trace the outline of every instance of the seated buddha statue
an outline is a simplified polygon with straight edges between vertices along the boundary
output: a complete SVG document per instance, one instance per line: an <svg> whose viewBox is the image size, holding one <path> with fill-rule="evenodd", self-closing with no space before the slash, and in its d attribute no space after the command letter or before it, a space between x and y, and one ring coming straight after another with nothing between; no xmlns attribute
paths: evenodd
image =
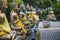
<svg viewBox="0 0 60 40"><path fill-rule="evenodd" d="M0 30L1 28L0 35L1 35L5 34L10 33L11 30L7 20L6 17L5 13L7 6L7 0L0 0Z"/></svg>
<svg viewBox="0 0 60 40"><path fill-rule="evenodd" d="M11 18L11 22L14 26L19 27L21 27L24 33L27 33L26 29L25 29L23 24L22 23L22 22L19 18L17 13L18 5L16 2L12 2L10 6L11 10L10 17Z"/></svg>
<svg viewBox="0 0 60 40"><path fill-rule="evenodd" d="M47 15L47 20L52 20L52 21L56 20L56 18L54 14L54 10L53 12L52 10L48 12L50 13Z"/></svg>

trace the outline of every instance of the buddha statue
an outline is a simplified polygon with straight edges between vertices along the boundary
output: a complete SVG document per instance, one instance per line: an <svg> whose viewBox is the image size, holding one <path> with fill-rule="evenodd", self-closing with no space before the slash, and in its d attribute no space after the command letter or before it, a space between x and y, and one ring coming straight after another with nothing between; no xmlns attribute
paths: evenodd
<svg viewBox="0 0 60 40"><path fill-rule="evenodd" d="M20 13L21 11L24 12L26 11L24 3L22 2L19 7L20 9Z"/></svg>
<svg viewBox="0 0 60 40"><path fill-rule="evenodd" d="M23 28L22 29L24 33L27 33L26 29L25 29L23 24L22 23L22 22L19 18L17 13L18 5L16 2L12 2L10 6L11 10L10 16L11 20L11 23L15 25L17 27Z"/></svg>
<svg viewBox="0 0 60 40"><path fill-rule="evenodd" d="M6 34L7 31L7 34L10 33L11 30L7 20L6 17L5 13L7 6L7 0L0 0L0 29L4 30L5 32L2 31L2 34L0 34L1 35Z"/></svg>
<svg viewBox="0 0 60 40"><path fill-rule="evenodd" d="M30 8L30 6L27 2L26 10L28 11L32 10Z"/></svg>
<svg viewBox="0 0 60 40"><path fill-rule="evenodd" d="M52 10L48 12L50 13L47 15L47 20L56 20L56 18L54 14L54 10L53 12Z"/></svg>

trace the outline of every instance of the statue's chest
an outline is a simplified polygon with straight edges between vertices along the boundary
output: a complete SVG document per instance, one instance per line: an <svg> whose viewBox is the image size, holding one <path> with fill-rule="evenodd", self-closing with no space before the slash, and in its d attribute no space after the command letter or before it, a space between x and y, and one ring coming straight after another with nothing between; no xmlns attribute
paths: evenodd
<svg viewBox="0 0 60 40"><path fill-rule="evenodd" d="M5 22L5 18L4 14L0 14L0 24L3 24Z"/></svg>

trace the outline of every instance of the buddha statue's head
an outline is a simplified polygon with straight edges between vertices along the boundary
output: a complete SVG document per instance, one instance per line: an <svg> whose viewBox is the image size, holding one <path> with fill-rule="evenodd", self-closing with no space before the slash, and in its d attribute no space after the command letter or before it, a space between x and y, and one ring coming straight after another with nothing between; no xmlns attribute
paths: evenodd
<svg viewBox="0 0 60 40"><path fill-rule="evenodd" d="M15 13L18 9L18 4L16 2L12 2L10 6L11 10L13 10Z"/></svg>
<svg viewBox="0 0 60 40"><path fill-rule="evenodd" d="M30 7L31 6L27 3L26 9L29 11L31 10Z"/></svg>
<svg viewBox="0 0 60 40"><path fill-rule="evenodd" d="M22 2L20 6L22 10L23 9L24 11L25 7L25 6L23 2Z"/></svg>
<svg viewBox="0 0 60 40"><path fill-rule="evenodd" d="M0 10L3 12L5 12L7 8L7 0L0 0Z"/></svg>

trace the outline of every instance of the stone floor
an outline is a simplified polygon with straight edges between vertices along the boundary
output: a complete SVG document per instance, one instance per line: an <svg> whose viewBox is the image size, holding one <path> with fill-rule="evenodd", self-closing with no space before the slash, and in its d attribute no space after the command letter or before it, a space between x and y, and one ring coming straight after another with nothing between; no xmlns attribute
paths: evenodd
<svg viewBox="0 0 60 40"><path fill-rule="evenodd" d="M50 28L43 28L42 22L39 22L39 26L38 24L39 27L38 28L40 32L40 39L43 40L60 40L60 21L56 21L52 22L51 20L51 24Z"/></svg>
<svg viewBox="0 0 60 40"><path fill-rule="evenodd" d="M53 30L40 30L40 39L43 40L60 40L60 29L57 29Z"/></svg>

